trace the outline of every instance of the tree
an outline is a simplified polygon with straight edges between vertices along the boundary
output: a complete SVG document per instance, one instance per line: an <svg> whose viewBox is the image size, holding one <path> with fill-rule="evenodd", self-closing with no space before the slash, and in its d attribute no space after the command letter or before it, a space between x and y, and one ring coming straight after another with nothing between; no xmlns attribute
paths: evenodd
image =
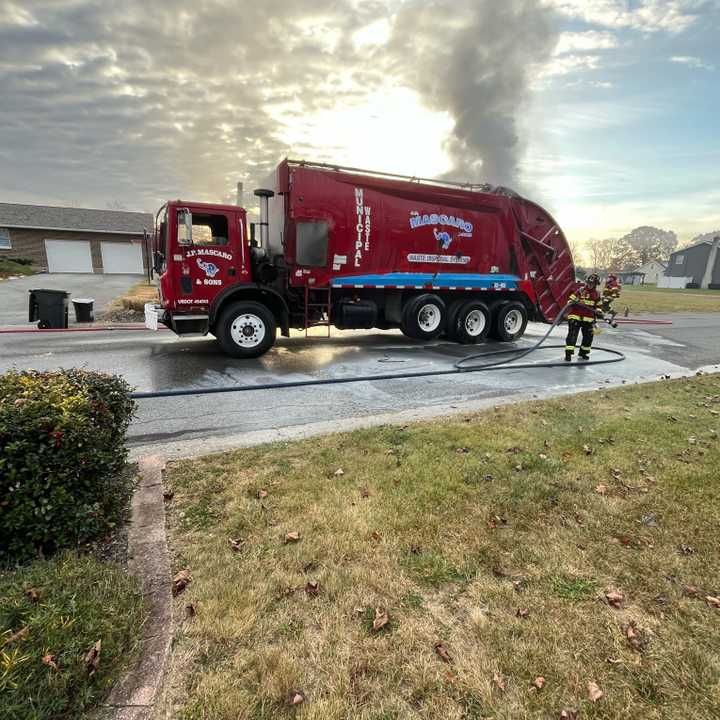
<svg viewBox="0 0 720 720"><path fill-rule="evenodd" d="M617 270L621 269L625 261L626 249L622 242L617 238L607 238L603 239L590 239L587 244L587 255L591 269L596 272L605 272L609 270Z"/></svg>
<svg viewBox="0 0 720 720"><path fill-rule="evenodd" d="M625 247L624 253L626 263L635 266L640 266L653 259L665 260L676 247L678 242L676 233L650 226L642 226L634 229L619 240Z"/></svg>

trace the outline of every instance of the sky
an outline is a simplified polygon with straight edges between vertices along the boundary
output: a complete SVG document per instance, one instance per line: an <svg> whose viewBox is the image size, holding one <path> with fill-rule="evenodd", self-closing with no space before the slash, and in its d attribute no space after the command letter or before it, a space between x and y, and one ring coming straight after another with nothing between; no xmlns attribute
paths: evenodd
<svg viewBox="0 0 720 720"><path fill-rule="evenodd" d="M423 177L437 177L510 186L549 209L572 242L624 234L642 224L676 231L682 243L720 226L720 0L247 0L0 0L0 201L153 211L169 198L220 202L234 200L236 182L244 182L246 203L282 157L329 162Z"/></svg>

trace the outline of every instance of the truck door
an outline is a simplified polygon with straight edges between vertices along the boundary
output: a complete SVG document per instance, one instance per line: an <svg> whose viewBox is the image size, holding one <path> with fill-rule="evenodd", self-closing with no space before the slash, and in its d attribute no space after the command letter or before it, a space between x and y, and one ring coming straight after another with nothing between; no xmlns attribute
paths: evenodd
<svg viewBox="0 0 720 720"><path fill-rule="evenodd" d="M177 308L207 310L214 299L224 288L246 278L244 237L244 214L231 209L221 209L188 206L184 207L178 206L176 212L177 250L173 257L175 269L174 277L176 290Z"/></svg>

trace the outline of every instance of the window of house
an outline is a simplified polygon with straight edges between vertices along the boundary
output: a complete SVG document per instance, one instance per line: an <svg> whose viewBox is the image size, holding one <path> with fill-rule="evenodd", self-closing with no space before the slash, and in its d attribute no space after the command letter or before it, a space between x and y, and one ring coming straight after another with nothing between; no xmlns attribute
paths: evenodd
<svg viewBox="0 0 720 720"><path fill-rule="evenodd" d="M677 255L675 259L675 264L679 265L683 264L684 260L684 255Z"/></svg>
<svg viewBox="0 0 720 720"><path fill-rule="evenodd" d="M9 230L5 228L0 228L0 249L11 249L12 247Z"/></svg>
<svg viewBox="0 0 720 720"><path fill-rule="evenodd" d="M192 213L192 237L193 245L205 246L210 245L228 245L228 222L226 215L200 214ZM185 234L185 225L179 221L178 226L178 240L182 245Z"/></svg>
<svg viewBox="0 0 720 720"><path fill-rule="evenodd" d="M296 237L296 261L298 265L317 267L327 265L328 243L328 222L298 222Z"/></svg>

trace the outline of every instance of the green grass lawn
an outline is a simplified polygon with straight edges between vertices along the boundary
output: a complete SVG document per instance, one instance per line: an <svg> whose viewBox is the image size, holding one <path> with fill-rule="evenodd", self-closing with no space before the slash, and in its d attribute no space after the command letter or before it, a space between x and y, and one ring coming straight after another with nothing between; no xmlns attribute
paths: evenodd
<svg viewBox="0 0 720 720"><path fill-rule="evenodd" d="M274 718L389 720L393 719L558 718L564 709L570 718L717 719L720 708L720 560L718 545L720 494L720 376L707 376L499 408L475 415L406 426L390 426L243 450L175 464L169 468L170 520L176 570L187 569L194 579L177 599L179 615L187 617L176 637L166 712L172 717L223 720Z"/></svg>
<svg viewBox="0 0 720 720"><path fill-rule="evenodd" d="M715 312L720 311L720 290L709 290L705 289L691 290L658 288L653 285L623 285L621 296L613 305L621 316L625 307L629 308L630 314L647 313L699 312Z"/></svg>
<svg viewBox="0 0 720 720"><path fill-rule="evenodd" d="M120 567L68 553L16 569L0 570L0 718L11 720L40 720L82 718L102 699L135 657L143 619L142 598L136 585Z"/></svg>

